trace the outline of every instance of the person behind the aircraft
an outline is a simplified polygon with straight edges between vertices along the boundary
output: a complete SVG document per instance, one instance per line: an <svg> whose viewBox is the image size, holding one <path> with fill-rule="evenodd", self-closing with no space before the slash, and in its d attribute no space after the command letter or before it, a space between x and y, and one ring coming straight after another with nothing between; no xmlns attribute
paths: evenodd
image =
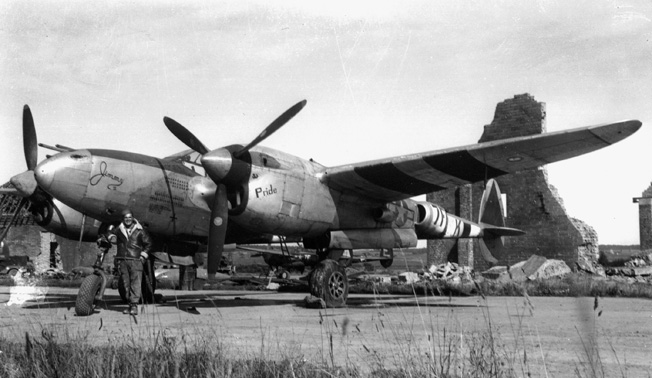
<svg viewBox="0 0 652 378"><path fill-rule="evenodd" d="M151 238L148 233L134 217L130 209L125 209L122 213L122 221L117 228L110 229L105 237L112 243L117 244L117 252L115 258L117 262L121 278L124 282L129 303L129 307L122 312L125 314L138 315L138 306L141 296L141 284L143 272L143 267L147 260L152 246Z"/></svg>

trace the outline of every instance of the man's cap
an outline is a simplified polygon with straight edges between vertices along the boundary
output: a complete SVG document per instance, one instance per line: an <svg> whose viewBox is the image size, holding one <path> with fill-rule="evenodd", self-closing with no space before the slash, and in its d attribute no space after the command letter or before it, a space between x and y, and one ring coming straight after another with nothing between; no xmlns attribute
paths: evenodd
<svg viewBox="0 0 652 378"><path fill-rule="evenodd" d="M127 208L123 210L122 210L121 214L123 217L129 214L132 214L133 215L132 211L128 208Z"/></svg>

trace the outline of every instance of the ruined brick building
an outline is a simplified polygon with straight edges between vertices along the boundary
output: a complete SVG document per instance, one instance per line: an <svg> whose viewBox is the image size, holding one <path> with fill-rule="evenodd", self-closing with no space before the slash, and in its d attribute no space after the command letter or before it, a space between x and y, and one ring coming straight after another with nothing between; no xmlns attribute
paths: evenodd
<svg viewBox="0 0 652 378"><path fill-rule="evenodd" d="M639 204L639 217L640 247L641 251L647 251L652 250L652 183L643 193L641 197L634 198L634 202Z"/></svg>
<svg viewBox="0 0 652 378"><path fill-rule="evenodd" d="M599 255L597 234L591 227L580 220L569 217L556 190L548 181L546 168L497 177L497 181L506 199L506 225L526 231L524 236L505 238L505 244L502 253L494 256L499 260L498 265L510 265L527 259L534 254L553 259L564 260L570 267L592 271L597 268L597 262ZM506 138L539 134L546 131L545 121L546 117L545 104L536 101L528 94L521 94L497 104L493 121L485 127L479 142L486 142ZM428 263L439 263L450 261L473 267L478 272L490 267L481 257L476 240L470 239L457 240L435 240L428 243ZM429 194L426 200L442 205L447 211L478 222L478 209L483 190L483 182Z"/></svg>
<svg viewBox="0 0 652 378"><path fill-rule="evenodd" d="M18 209L20 198L3 192L0 196L0 233L3 237L2 242L2 250L0 254L0 263L11 265L24 265L28 260L34 267L35 271L42 272L50 268L61 269L68 272L77 266L92 266L97 253L95 243L81 243L61 237L45 231L35 223L33 216L26 207ZM8 188L8 183L3 186Z"/></svg>

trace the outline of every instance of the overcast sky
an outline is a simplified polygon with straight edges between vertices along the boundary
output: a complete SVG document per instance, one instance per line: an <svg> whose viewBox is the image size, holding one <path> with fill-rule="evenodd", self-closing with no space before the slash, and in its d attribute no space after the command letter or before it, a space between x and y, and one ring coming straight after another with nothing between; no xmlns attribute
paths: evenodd
<svg viewBox="0 0 652 378"><path fill-rule="evenodd" d="M166 130L162 118L168 115L186 126L209 148L249 142L271 121L302 98L309 101L305 109L264 144L329 166L475 143L491 121L496 103L520 93L529 93L546 104L548 132L626 119L641 119L644 127L632 137L604 150L548 166L550 181L559 191L569 214L595 227L601 244L639 244L638 206L632 203L652 182L650 151L652 139L652 1L380 1L366 2L344 1L315 2L301 1L190 1L178 2L144 1L100 2L78 1L7 1L0 3L0 125L2 129L0 181L25 170L21 128L22 106L29 103L34 115L39 142L85 148L119 149L163 157L187 148ZM40 148L41 160L49 152Z"/></svg>

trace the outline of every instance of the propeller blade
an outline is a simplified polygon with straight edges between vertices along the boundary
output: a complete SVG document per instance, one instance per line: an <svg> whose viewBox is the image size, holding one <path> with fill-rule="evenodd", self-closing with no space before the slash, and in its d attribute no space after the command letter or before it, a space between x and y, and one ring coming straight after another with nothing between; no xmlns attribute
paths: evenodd
<svg viewBox="0 0 652 378"><path fill-rule="evenodd" d="M218 184L211 213L211 222L209 227L207 272L210 278L214 278L218 270L223 253L228 221L228 207L227 190L225 184Z"/></svg>
<svg viewBox="0 0 652 378"><path fill-rule="evenodd" d="M181 141L189 147L195 151L203 155L210 151L204 145L194 135L183 126L174 120L168 117L164 117L164 122L167 128Z"/></svg>
<svg viewBox="0 0 652 378"><path fill-rule="evenodd" d="M31 111L28 105L25 105L23 112L23 136L24 152L28 170L34 170L38 162L37 140L35 128L33 119Z"/></svg>
<svg viewBox="0 0 652 378"><path fill-rule="evenodd" d="M286 111L276 119L268 126L251 142L246 146L240 150L234 153L233 157L238 158L247 151L261 142L271 135L279 129L286 123L296 115L305 106L307 102L306 100L303 100L293 106Z"/></svg>

